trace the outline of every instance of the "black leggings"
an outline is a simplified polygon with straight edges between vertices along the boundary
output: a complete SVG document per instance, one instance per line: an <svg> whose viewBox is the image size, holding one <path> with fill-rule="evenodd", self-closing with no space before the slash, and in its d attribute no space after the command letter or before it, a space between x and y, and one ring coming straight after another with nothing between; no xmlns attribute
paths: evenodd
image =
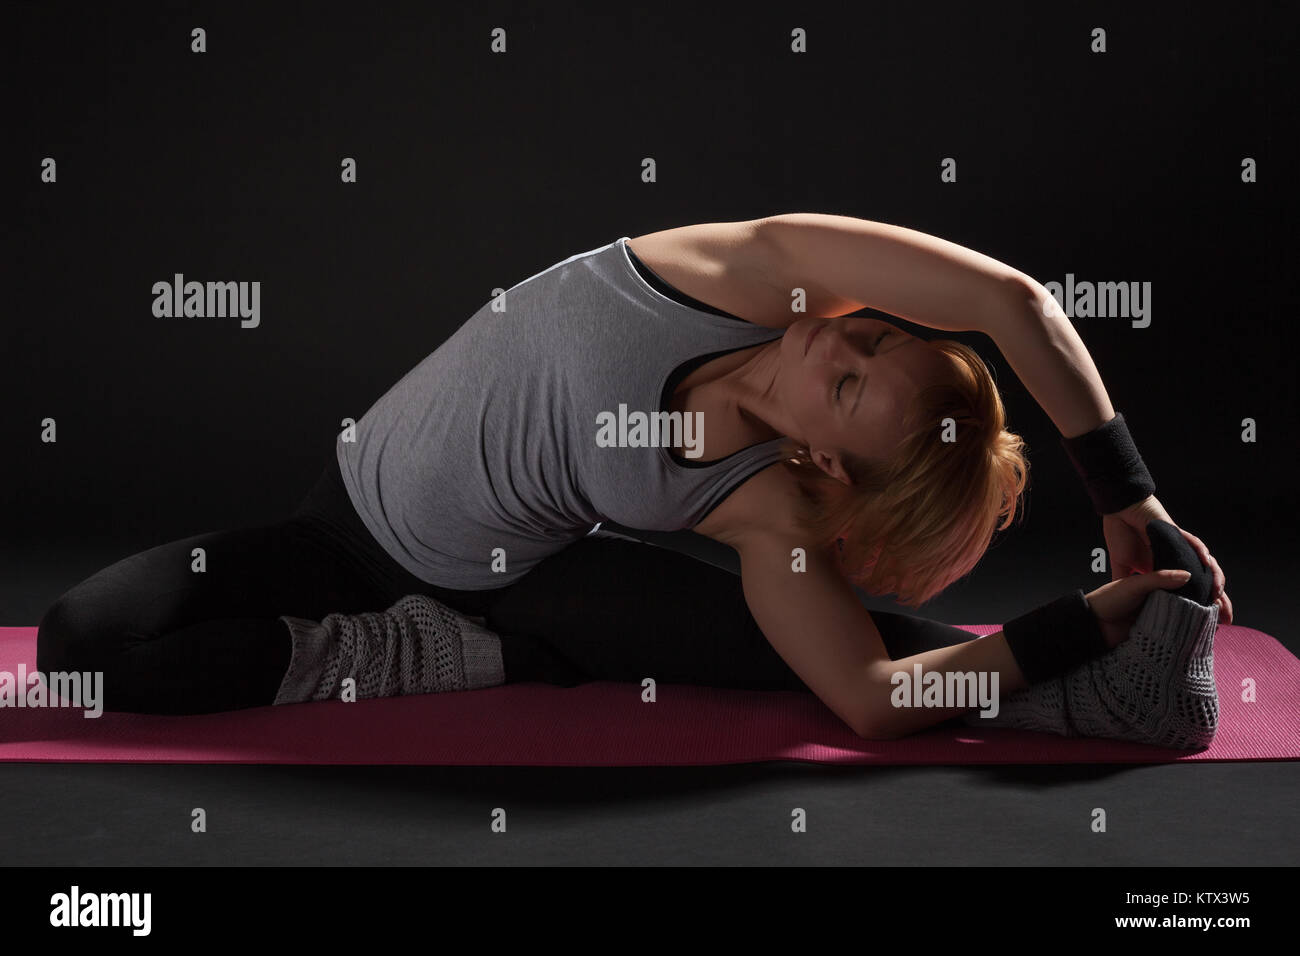
<svg viewBox="0 0 1300 956"><path fill-rule="evenodd" d="M576 541L509 586L483 591L445 590L417 579L386 554L357 517L332 455L317 483L291 516L273 524L196 535L151 548L107 567L64 593L43 616L38 631L37 665L40 671L102 671L105 710L170 714L203 713L270 705L288 666L292 644L280 614L319 620L329 614L385 610L404 594L426 594L467 615L482 617L501 638L506 682L533 681L569 686L593 680L682 683L763 690L809 690L769 645L748 609L738 575L669 548L599 533ZM974 639L968 631L922 618L875 611L871 613L892 659ZM192 570L195 548L204 549L205 571Z"/></svg>

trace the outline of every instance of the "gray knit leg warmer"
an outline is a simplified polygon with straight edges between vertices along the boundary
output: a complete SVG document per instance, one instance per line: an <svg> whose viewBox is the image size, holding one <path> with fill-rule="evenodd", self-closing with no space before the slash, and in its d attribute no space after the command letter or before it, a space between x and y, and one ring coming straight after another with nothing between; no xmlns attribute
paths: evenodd
<svg viewBox="0 0 1300 956"><path fill-rule="evenodd" d="M1218 702L1213 666L1213 641L1219 614L1218 605L1204 606L1162 588L1149 593L1126 641L1064 676L1036 684L1000 700L998 716L984 719L977 711L963 715L964 722L972 726L1013 728L1044 731L1066 736L1089 736L1128 740L1178 749L1205 749L1217 730Z"/></svg>
<svg viewBox="0 0 1300 956"><path fill-rule="evenodd" d="M273 703L280 704L341 698L345 678L354 679L356 699L374 698L484 688L504 683L500 638L479 623L430 597L415 594L404 596L383 613L329 614L320 622L282 615L292 637L292 659Z"/></svg>

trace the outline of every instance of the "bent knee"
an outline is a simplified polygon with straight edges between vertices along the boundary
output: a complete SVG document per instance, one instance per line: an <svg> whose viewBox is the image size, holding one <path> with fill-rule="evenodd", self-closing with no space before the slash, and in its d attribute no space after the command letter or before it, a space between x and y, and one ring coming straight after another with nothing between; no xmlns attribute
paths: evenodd
<svg viewBox="0 0 1300 956"><path fill-rule="evenodd" d="M37 632L36 665L40 672L102 670L107 659L121 648L122 634L99 605L74 588L59 597L47 610L40 621Z"/></svg>

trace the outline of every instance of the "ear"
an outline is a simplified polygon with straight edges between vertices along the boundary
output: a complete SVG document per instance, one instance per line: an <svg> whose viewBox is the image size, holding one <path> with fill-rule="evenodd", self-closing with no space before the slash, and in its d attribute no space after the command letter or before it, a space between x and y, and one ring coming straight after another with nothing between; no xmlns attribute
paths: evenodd
<svg viewBox="0 0 1300 956"><path fill-rule="evenodd" d="M821 451L810 452L811 460L827 474L846 485L851 486L853 481L844 467L841 457L837 452L833 454Z"/></svg>

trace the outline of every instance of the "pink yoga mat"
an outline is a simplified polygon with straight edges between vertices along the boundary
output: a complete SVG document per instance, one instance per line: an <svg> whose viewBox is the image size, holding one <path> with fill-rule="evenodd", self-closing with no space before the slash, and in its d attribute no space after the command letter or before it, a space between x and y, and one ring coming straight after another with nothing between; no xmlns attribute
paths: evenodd
<svg viewBox="0 0 1300 956"><path fill-rule="evenodd" d="M955 723L895 741L865 741L853 735L814 695L791 692L754 692L661 684L655 703L642 703L640 685L602 682L567 688L536 684L516 684L479 691L360 701L332 701L192 716L159 716L106 713L95 719L69 708L0 708L0 760L15 761L594 766L730 764L779 760L852 764L1158 763L1171 761L1300 759L1300 662L1272 637L1250 628L1227 624L1217 629L1215 660L1221 712L1219 731L1209 750L1194 754L1117 741L1001 729L980 730ZM35 628L0 628L0 671L35 670ZM1247 677L1256 683L1256 703L1242 702L1241 686ZM998 626L963 626L978 636L996 631Z"/></svg>

